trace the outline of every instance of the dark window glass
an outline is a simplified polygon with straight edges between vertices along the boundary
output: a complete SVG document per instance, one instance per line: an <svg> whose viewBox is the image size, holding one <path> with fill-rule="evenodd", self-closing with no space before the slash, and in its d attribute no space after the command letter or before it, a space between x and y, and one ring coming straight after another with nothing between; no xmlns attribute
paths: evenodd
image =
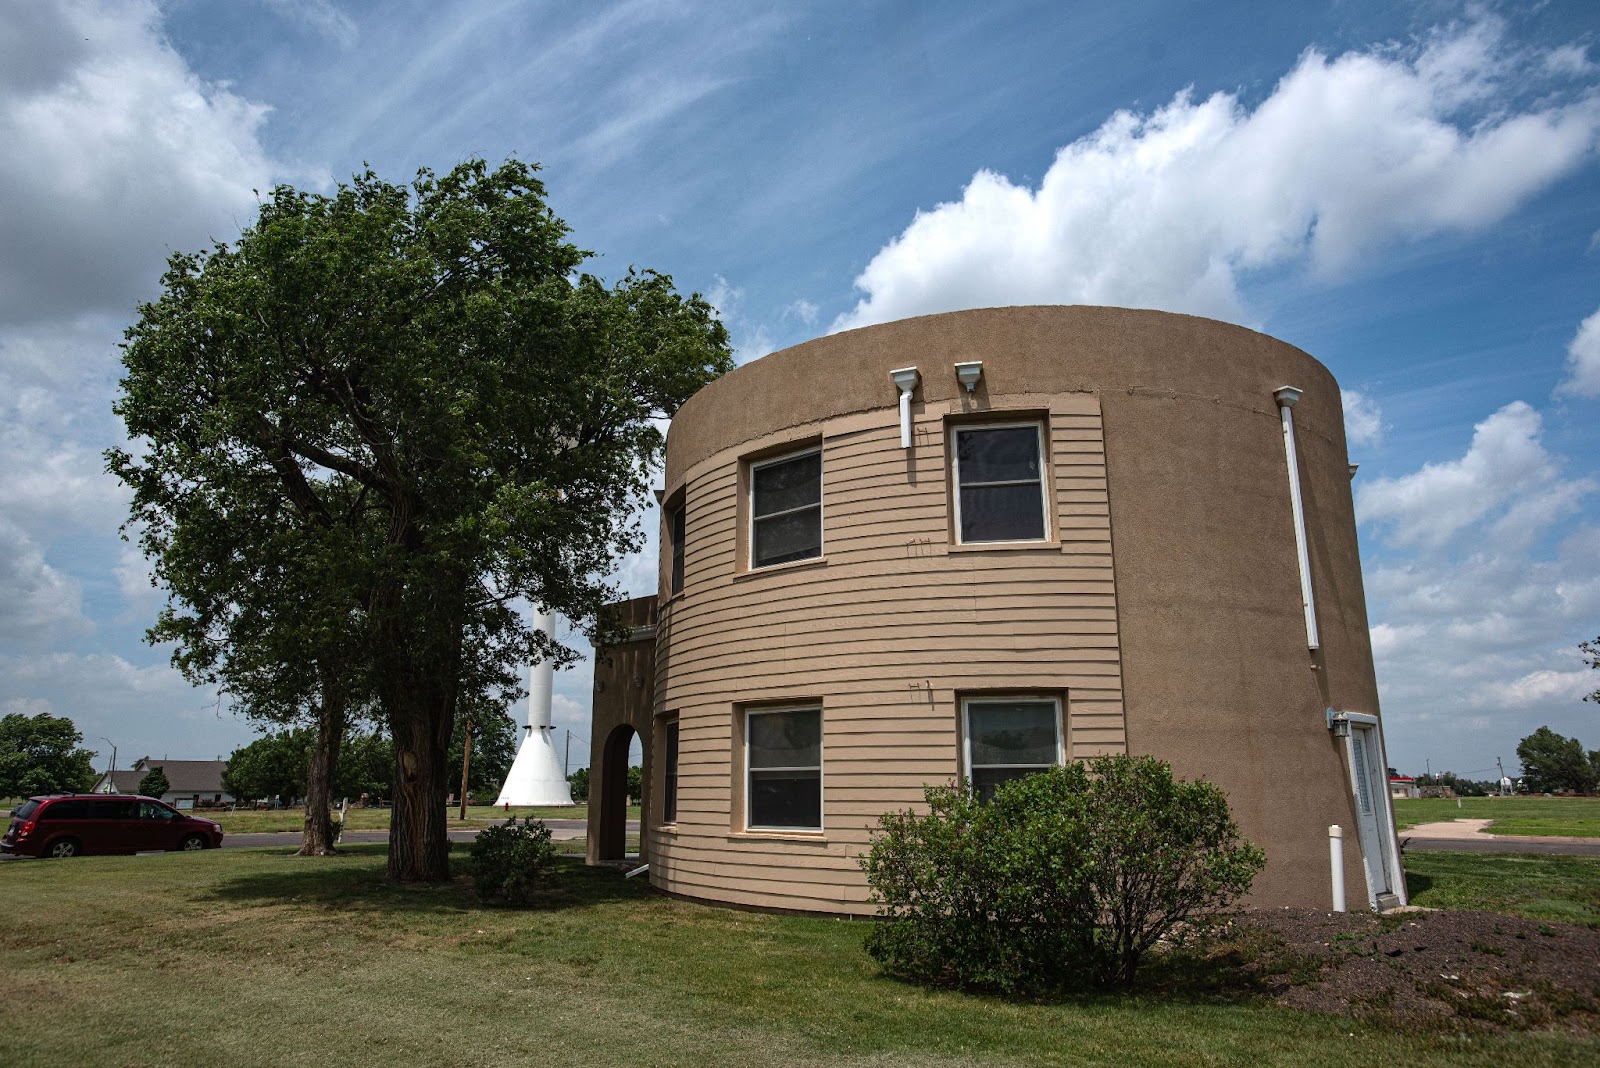
<svg viewBox="0 0 1600 1068"><path fill-rule="evenodd" d="M44 821L85 819L89 817L89 802L85 800L72 800L70 801L57 801L46 806L39 818Z"/></svg>
<svg viewBox="0 0 1600 1068"><path fill-rule="evenodd" d="M815 450L795 457L754 467L751 476L752 566L757 567L820 556L822 544L821 517L821 451Z"/></svg>
<svg viewBox="0 0 1600 1068"><path fill-rule="evenodd" d="M1022 427L968 428L955 430L956 469L958 480L961 543L1036 540L1046 537L1039 427L1031 425Z"/></svg>
<svg viewBox="0 0 1600 1068"><path fill-rule="evenodd" d="M171 821L178 819L178 814L162 805L152 802L139 802L139 818L152 821Z"/></svg>
<svg viewBox="0 0 1600 1068"><path fill-rule="evenodd" d="M748 714L747 727L749 827L821 829L821 709L799 709Z"/></svg>
<svg viewBox="0 0 1600 1068"><path fill-rule="evenodd" d="M14 813L17 818L27 820L32 814L40 808L40 802L29 800L24 802L15 809Z"/></svg>
<svg viewBox="0 0 1600 1068"><path fill-rule="evenodd" d="M681 592L684 584L684 561L686 526L686 507L679 507L672 512L670 523L670 532L672 556L671 561L670 592L674 594Z"/></svg>
<svg viewBox="0 0 1600 1068"><path fill-rule="evenodd" d="M138 818L138 802L130 800L118 799L104 799L91 802L92 817L98 819L129 819Z"/></svg>
<svg viewBox="0 0 1600 1068"><path fill-rule="evenodd" d="M668 823L676 822L677 813L677 798L679 751L679 722L673 719L665 725L665 744L664 789L662 821Z"/></svg>
<svg viewBox="0 0 1600 1068"><path fill-rule="evenodd" d="M969 775L975 792L981 800L989 800L1001 783L1056 765L1059 754L1057 705L1051 700L1010 699L967 702L967 724L970 760Z"/></svg>

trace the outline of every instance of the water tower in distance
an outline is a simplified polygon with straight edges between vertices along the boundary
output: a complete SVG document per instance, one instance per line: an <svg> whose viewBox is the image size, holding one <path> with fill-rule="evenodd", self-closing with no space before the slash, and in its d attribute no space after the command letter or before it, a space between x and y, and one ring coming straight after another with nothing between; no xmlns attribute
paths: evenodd
<svg viewBox="0 0 1600 1068"><path fill-rule="evenodd" d="M552 718L553 666L548 659L531 666L527 723L516 755L495 806L573 806L571 791L553 742L554 728ZM549 611L536 610L534 626L552 639L554 634L554 617Z"/></svg>

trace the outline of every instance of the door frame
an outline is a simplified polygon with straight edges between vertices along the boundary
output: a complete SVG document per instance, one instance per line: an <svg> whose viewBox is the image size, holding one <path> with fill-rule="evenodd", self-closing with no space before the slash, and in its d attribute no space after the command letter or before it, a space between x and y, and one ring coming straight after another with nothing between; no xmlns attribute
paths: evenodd
<svg viewBox="0 0 1600 1068"><path fill-rule="evenodd" d="M1376 854L1382 866L1389 870L1391 882L1389 891L1402 906L1408 903L1403 869L1401 865L1392 804L1388 788L1387 754L1380 722L1376 715L1351 712L1339 712L1330 716L1330 722L1343 721L1348 725L1344 735L1345 757L1357 829L1357 840L1362 852L1362 874L1367 883L1368 908L1378 909L1378 893L1372 882L1367 863L1369 852ZM1374 784L1378 800L1376 812L1380 842L1369 843L1359 815L1359 784L1356 778L1355 745L1359 743L1357 728L1370 729L1378 751L1378 770L1382 770L1381 783Z"/></svg>

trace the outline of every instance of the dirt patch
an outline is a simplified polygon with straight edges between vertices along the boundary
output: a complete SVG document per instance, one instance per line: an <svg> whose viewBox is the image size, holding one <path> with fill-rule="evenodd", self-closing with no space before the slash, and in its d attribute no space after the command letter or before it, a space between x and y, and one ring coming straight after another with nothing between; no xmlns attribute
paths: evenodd
<svg viewBox="0 0 1600 1068"><path fill-rule="evenodd" d="M1421 911L1383 915L1284 909L1242 914L1214 934L1213 951L1238 961L1255 986L1281 1004L1308 1011L1346 1015L1407 1029L1497 1031L1552 1028L1600 1035L1600 929L1471 911Z"/></svg>

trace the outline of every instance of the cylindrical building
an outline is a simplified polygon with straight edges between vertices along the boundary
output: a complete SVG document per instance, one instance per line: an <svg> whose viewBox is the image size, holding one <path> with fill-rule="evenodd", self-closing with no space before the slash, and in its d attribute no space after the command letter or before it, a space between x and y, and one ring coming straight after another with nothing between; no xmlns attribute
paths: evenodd
<svg viewBox="0 0 1600 1068"><path fill-rule="evenodd" d="M968 777L980 792L1041 766L1105 752L1151 753L1171 762L1179 777L1210 779L1224 790L1244 833L1268 852L1252 902L1327 907L1331 896L1329 825L1344 827L1343 876L1354 906L1397 904L1404 896L1389 802L1338 387L1324 366L1297 348L1247 329L1186 315L1095 307L1013 307L928 316L829 336L753 361L699 391L674 418L668 441L659 598L631 609L637 625L655 608L653 680L597 674L595 743L627 730L612 708L626 696L645 744L648 780L642 846L655 886L696 899L846 914L872 911L859 861L883 812L920 805L924 785ZM651 631L635 627L634 676ZM650 688L650 723L639 722L640 692Z"/></svg>

